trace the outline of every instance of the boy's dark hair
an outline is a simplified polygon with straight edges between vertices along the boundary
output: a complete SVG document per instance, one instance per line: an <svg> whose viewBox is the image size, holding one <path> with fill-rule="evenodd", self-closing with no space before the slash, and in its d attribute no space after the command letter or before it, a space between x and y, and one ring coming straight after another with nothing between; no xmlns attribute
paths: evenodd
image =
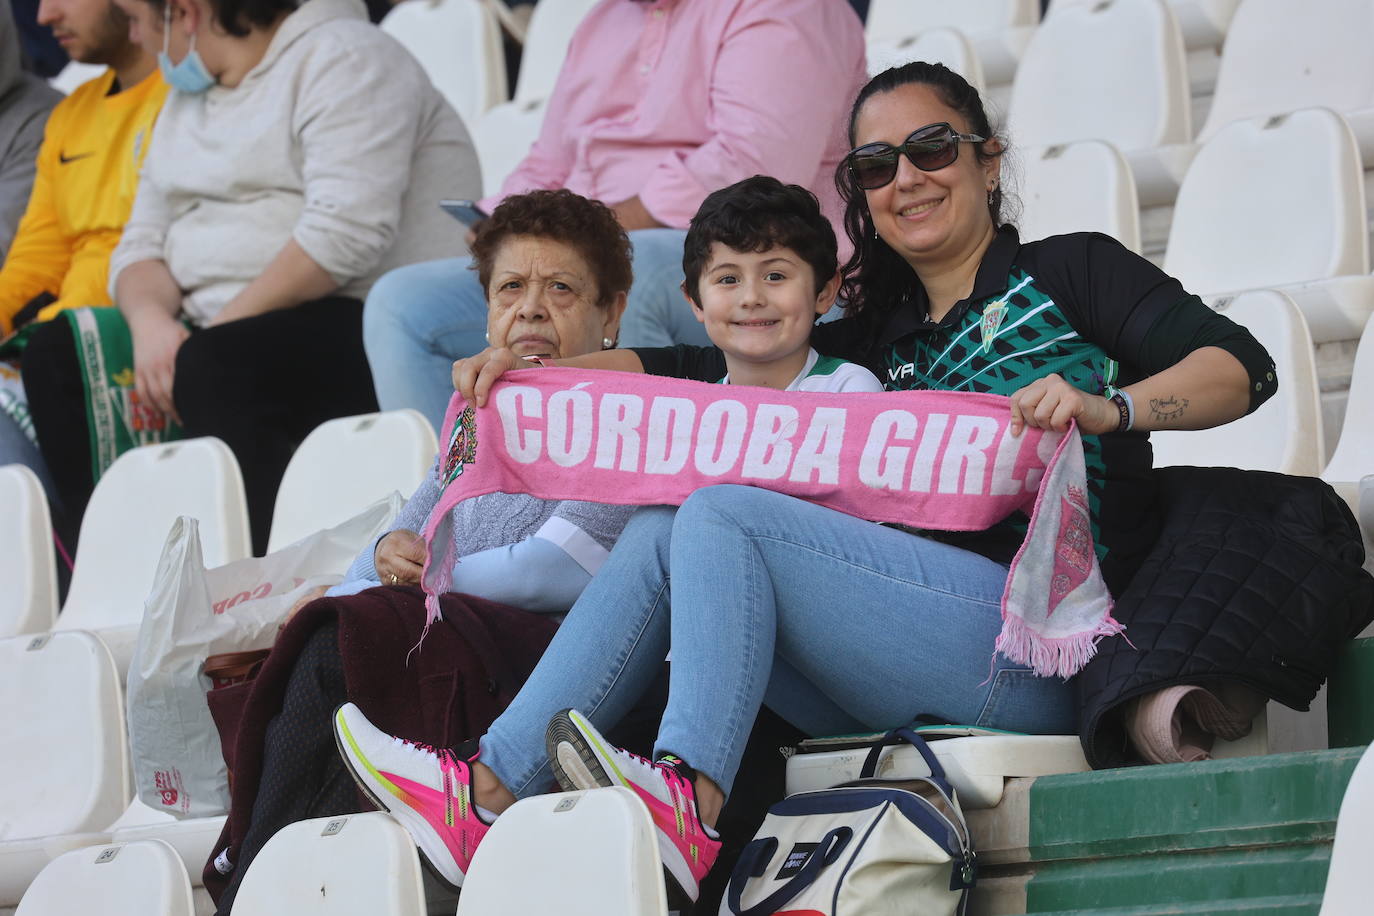
<svg viewBox="0 0 1374 916"><path fill-rule="evenodd" d="M712 243L718 242L737 251L761 252L774 247L788 247L813 268L816 293L835 275L838 266L836 237L830 223L822 213L816 196L803 187L783 183L774 178L760 175L742 180L707 196L692 219L684 243L683 266L687 295L699 305L699 280L708 260Z"/></svg>

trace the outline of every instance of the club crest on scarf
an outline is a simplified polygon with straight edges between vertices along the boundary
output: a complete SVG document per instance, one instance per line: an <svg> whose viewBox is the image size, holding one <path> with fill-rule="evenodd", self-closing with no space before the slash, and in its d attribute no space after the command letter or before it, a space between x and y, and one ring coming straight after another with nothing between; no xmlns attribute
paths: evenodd
<svg viewBox="0 0 1374 916"><path fill-rule="evenodd" d="M463 473L464 467L474 461L477 444L477 432L473 406L468 406L461 413L453 426L442 470L441 479L445 487Z"/></svg>
<svg viewBox="0 0 1374 916"><path fill-rule="evenodd" d="M1052 614L1064 597L1087 580L1093 571L1094 551L1087 496L1083 488L1071 485L1066 488L1067 496L1061 498L1061 517L1059 534L1055 549L1055 557L1047 615Z"/></svg>

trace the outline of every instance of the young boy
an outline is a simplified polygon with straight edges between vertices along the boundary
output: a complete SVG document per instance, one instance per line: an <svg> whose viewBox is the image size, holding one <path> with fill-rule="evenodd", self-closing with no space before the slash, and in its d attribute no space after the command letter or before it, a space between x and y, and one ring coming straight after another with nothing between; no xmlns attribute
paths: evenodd
<svg viewBox="0 0 1374 916"><path fill-rule="evenodd" d="M684 243L684 293L710 338L726 357L727 373L720 383L762 386L780 390L840 392L845 391L880 392L884 388L873 374L858 365L817 354L809 345L811 327L834 303L840 282L835 235L815 196L801 186L784 184L772 177L754 176L713 193L704 200L691 222Z"/></svg>

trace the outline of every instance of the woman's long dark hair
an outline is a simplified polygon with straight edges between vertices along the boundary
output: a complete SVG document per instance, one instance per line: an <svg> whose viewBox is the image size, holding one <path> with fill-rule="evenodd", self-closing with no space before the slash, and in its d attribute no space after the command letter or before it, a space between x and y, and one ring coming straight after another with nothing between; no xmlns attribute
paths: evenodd
<svg viewBox="0 0 1374 916"><path fill-rule="evenodd" d="M835 175L836 185L845 205L844 228L853 245L853 253L843 268L844 281L842 292L848 314L861 320L864 338L875 335L888 315L914 300L922 285L908 263L876 234L863 190L856 185L846 163L842 161ZM979 94L965 79L942 64L917 61L883 71L868 82L860 91L850 113L847 135L851 149L856 145L855 126L859 112L871 97L912 83L930 86L944 104L964 117L972 133L991 139L994 135ZM1000 180L991 195L989 210L994 226L1002 226L1003 190ZM1006 144L999 139L1000 146L989 150L986 141L974 144L974 153L982 164L1000 157Z"/></svg>

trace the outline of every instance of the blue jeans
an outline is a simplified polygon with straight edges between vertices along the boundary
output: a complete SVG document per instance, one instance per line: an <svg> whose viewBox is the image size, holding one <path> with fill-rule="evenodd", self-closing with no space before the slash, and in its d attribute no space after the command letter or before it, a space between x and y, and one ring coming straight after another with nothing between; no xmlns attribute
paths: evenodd
<svg viewBox="0 0 1374 916"><path fill-rule="evenodd" d="M486 298L468 257L413 264L387 273L373 287L366 301L364 315L364 341L381 410L412 408L424 413L438 430L452 393L451 362L484 350L487 314ZM618 340L622 347L670 346L677 343L710 345L702 325L696 321L681 291L684 230L648 229L629 233L634 247L634 280Z"/></svg>
<svg viewBox="0 0 1374 916"><path fill-rule="evenodd" d="M47 467L37 446L28 438L15 420L7 413L0 411L0 466L11 464L22 464L34 471L41 483L50 503L56 507L56 491L52 483Z"/></svg>
<svg viewBox="0 0 1374 916"><path fill-rule="evenodd" d="M560 708L578 708L603 730L618 721L647 687L671 646L670 693L655 751L675 753L729 792L759 705L764 702L810 736L888 729L927 715L941 721L1036 733L1073 733L1076 707L1072 684L1042 677L993 655L1007 568L977 554L758 488L724 485L697 490L680 509L648 506L634 515L607 562L582 594L519 695L482 740L483 760L518 797L543 791L551 780L542 739L547 722Z"/></svg>

